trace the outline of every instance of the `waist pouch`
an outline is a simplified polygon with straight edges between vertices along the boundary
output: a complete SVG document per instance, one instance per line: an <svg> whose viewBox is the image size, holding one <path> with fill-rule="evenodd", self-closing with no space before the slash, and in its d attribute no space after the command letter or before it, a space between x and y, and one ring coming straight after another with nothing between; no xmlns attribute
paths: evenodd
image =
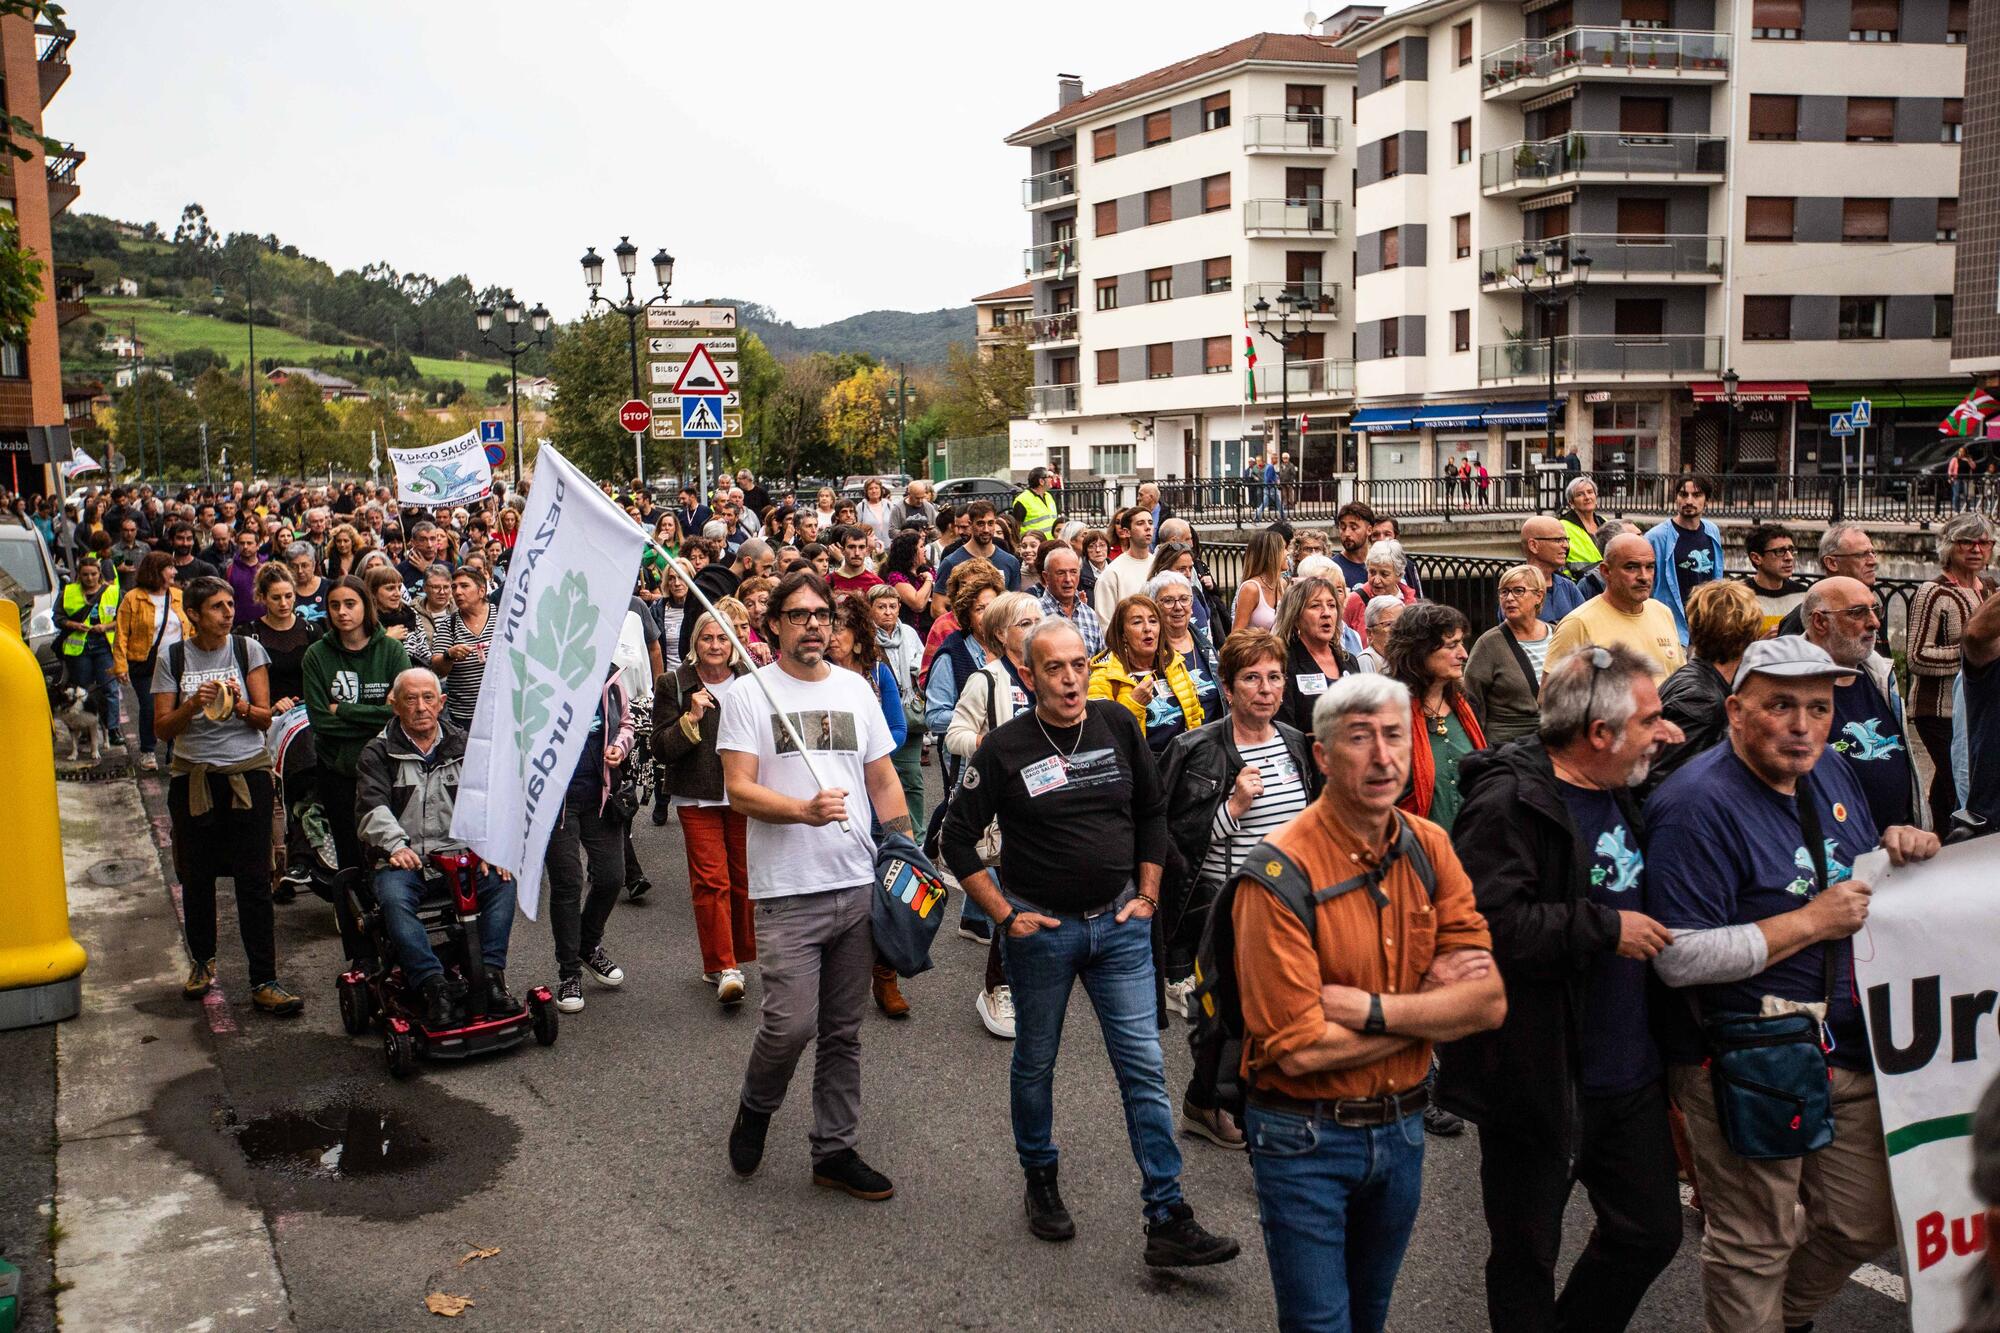
<svg viewBox="0 0 2000 1333"><path fill-rule="evenodd" d="M1748 1160L1788 1160L1827 1147L1835 1137L1828 1070L1817 1021L1808 1012L1767 1016L1709 1016L1703 1024L1712 1090L1720 1129L1733 1152Z"/></svg>

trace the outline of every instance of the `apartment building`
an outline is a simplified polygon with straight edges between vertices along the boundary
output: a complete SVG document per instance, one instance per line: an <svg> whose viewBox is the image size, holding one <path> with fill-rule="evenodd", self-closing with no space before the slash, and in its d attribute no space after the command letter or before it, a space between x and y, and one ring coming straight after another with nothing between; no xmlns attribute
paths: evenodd
<svg viewBox="0 0 2000 1333"><path fill-rule="evenodd" d="M1598 470L1840 471L1840 444L1828 435L1829 411L1862 396L1874 402L1876 427L1849 448L1851 466L1916 467L1938 455L1936 422L1963 392L1949 367L1968 0L1943 0L1425 0L1345 38L1356 52L1355 375L1364 468L1375 477L1434 475L1451 458L1477 456L1493 471L1521 472L1566 443Z"/></svg>
<svg viewBox="0 0 2000 1333"><path fill-rule="evenodd" d="M1275 413L1289 405L1288 445L1313 474L1352 468L1339 454L1353 389L1347 275L1351 248L1347 202L1355 152L1344 115L1355 75L1352 55L1330 35L1261 33L1086 95L1081 78L1061 75L1057 109L1008 136L1006 143L1029 150L1022 202L1030 224L1022 271L1033 292L1027 337L1035 362L1027 417L1012 424L1014 460L1052 463L1070 477L1237 476L1267 438L1276 446ZM1289 352L1256 328L1260 300L1272 335L1289 332ZM1257 347L1254 405L1245 352L1246 335Z"/></svg>
<svg viewBox="0 0 2000 1333"><path fill-rule="evenodd" d="M2000 380L2000 6L1982 5L1971 16L1967 58L1964 143L1961 147L1959 197L1962 222L1957 248L1954 294L1955 309L1951 369L1974 376L1986 386Z"/></svg>
<svg viewBox="0 0 2000 1333"><path fill-rule="evenodd" d="M1023 282L1018 284L974 297L971 302L975 312L975 347L981 358L990 358L994 346L1021 339L1025 335L1027 318L1033 313L1034 283Z"/></svg>

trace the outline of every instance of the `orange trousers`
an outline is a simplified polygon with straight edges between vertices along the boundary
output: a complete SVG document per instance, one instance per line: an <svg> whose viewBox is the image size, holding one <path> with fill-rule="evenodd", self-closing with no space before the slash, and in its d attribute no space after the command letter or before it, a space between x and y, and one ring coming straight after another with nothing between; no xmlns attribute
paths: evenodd
<svg viewBox="0 0 2000 1333"><path fill-rule="evenodd" d="M684 835L694 916L704 972L710 973L737 968L756 959L753 917L747 888L746 819L724 807L680 806L677 811Z"/></svg>

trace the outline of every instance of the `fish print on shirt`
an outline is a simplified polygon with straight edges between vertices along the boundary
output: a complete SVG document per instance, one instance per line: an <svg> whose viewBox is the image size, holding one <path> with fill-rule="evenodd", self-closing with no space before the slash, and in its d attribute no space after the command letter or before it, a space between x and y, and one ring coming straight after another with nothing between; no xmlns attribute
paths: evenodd
<svg viewBox="0 0 2000 1333"><path fill-rule="evenodd" d="M1865 762L1889 758L1903 750L1901 737L1881 735L1879 719L1869 719L1864 722L1854 721L1847 723L1843 730L1843 737L1833 743L1833 748L1855 761Z"/></svg>
<svg viewBox="0 0 2000 1333"><path fill-rule="evenodd" d="M1592 884L1612 893L1624 893L1636 886L1644 867L1643 853L1627 845L1628 830L1622 825L1614 829L1601 833L1594 849L1596 856L1609 863L1596 864L1591 871Z"/></svg>
<svg viewBox="0 0 2000 1333"><path fill-rule="evenodd" d="M1785 886L1785 891L1796 896L1811 898L1815 890L1814 867L1808 850L1802 845L1795 850L1794 865L1805 873ZM1839 860L1837 843L1830 838L1823 841L1829 887L1852 878L1852 866Z"/></svg>

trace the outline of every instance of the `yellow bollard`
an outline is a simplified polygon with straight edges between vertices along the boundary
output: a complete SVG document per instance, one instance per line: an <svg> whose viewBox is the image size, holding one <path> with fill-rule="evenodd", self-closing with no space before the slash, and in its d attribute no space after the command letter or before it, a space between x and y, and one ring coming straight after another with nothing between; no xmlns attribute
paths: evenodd
<svg viewBox="0 0 2000 1333"><path fill-rule="evenodd" d="M50 708L43 673L22 636L19 607L13 601L0 597L0 756L0 805L13 831L7 873L0 877L0 1031L58 1021L77 1015L86 954L70 935L55 777Z"/></svg>

